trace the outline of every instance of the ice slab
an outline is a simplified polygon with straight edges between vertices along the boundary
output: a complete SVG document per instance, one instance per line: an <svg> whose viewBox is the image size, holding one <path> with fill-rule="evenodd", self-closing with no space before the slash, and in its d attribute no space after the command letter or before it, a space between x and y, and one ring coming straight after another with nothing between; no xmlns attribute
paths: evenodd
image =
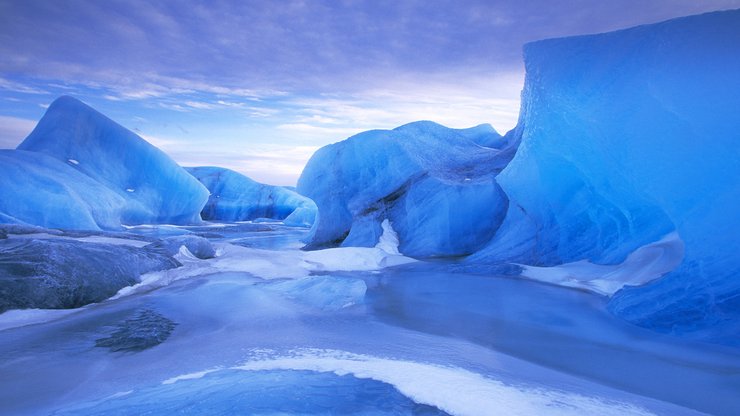
<svg viewBox="0 0 740 416"><path fill-rule="evenodd" d="M348 247L374 247L381 234L381 223L388 219L398 235L400 253L415 257L454 256L470 254L490 240L505 215L508 200L494 178L512 156L515 145L497 149L480 145L486 138L496 139L500 136L492 129L454 130L426 120L402 126L392 130L376 130L365 132L318 150L307 164L298 182L298 191L316 202L319 212L308 240L310 248L341 246Z"/></svg>
<svg viewBox="0 0 740 416"><path fill-rule="evenodd" d="M604 34L538 41L524 46L526 77L519 125L515 132L522 141L516 155L497 179L510 201L507 216L491 243L474 257L476 261L510 261L535 266L547 266L584 261L602 265L621 264L630 253L676 230L685 244L685 259L674 271L644 286L627 288L614 296L609 307L614 313L647 328L740 345L740 279L740 216L736 213L740 198L740 120L735 109L740 108L740 9L681 18Z"/></svg>
<svg viewBox="0 0 740 416"><path fill-rule="evenodd" d="M208 191L197 181L167 155L135 134L78 100L64 95L53 102L30 135L19 145L17 149L49 156L98 183L97 187L87 186L88 199L93 201L92 195L98 195L98 188L104 187L119 197L121 222L125 224L162 223L186 224L200 222L200 212L208 197ZM52 212L57 209L53 201L40 198L32 202L39 212ZM29 186L22 177L14 177L17 181ZM64 177L65 171L60 169L56 176ZM44 193L44 186L32 187ZM111 228L106 222L100 228ZM68 228L78 228L72 222Z"/></svg>
<svg viewBox="0 0 740 416"><path fill-rule="evenodd" d="M255 181L244 175L228 169L216 167L192 167L185 169L209 189L210 195L202 213L203 219L234 222L264 218L282 220L288 225L310 227L313 223L316 212L316 205L309 199L295 192L284 187L267 185Z"/></svg>

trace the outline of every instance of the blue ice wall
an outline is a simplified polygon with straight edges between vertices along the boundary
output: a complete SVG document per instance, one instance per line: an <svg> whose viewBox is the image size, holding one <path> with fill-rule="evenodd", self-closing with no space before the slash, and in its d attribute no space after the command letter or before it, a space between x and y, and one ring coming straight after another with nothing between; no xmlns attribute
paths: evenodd
<svg viewBox="0 0 740 416"><path fill-rule="evenodd" d="M208 191L196 180L164 153L141 138L78 100L64 96L54 101L31 134L18 146L19 150L37 152L53 157L77 171L91 178L122 197L124 204L120 220L125 224L160 223L186 224L200 221L199 214L208 197ZM42 210L54 210L54 205L46 204Z"/></svg>
<svg viewBox="0 0 740 416"><path fill-rule="evenodd" d="M194 167L185 169L205 186L210 192L210 196L202 212L203 219L208 220L235 221L251 220L258 218L268 218L282 220L288 225L301 226L309 226L313 224L317 209L315 203L309 199L287 188L262 184L232 170L216 167Z"/></svg>
<svg viewBox="0 0 740 416"><path fill-rule="evenodd" d="M319 212L309 239L309 247L340 246L375 246L381 233L380 223L387 218L398 235L402 254L419 257L467 255L478 249L490 239L503 219L508 202L496 180L496 175L511 157L514 148L488 125L464 130L450 129L432 122L424 121L402 126L393 130L375 130L362 133L340 142L322 148L312 156L298 182L298 191L316 201ZM494 145L504 148L487 147L482 144Z"/></svg>
<svg viewBox="0 0 740 416"><path fill-rule="evenodd" d="M602 263L617 263L636 248L676 229L686 245L685 259L678 269L653 284L620 292L610 303L611 311L637 324L665 332L690 333L715 339L736 338L740 325L740 147L740 9L682 18L605 34L540 41L525 46L526 79L519 128L522 142L515 157L497 179L510 199L509 212L495 239L474 258L478 261L512 260L532 264L551 264L586 259Z"/></svg>
<svg viewBox="0 0 740 416"><path fill-rule="evenodd" d="M47 155L19 150L0 150L0 223L11 223L30 224L50 228L84 229L91 230L120 228L121 220L125 203L124 198L101 184L64 163Z"/></svg>

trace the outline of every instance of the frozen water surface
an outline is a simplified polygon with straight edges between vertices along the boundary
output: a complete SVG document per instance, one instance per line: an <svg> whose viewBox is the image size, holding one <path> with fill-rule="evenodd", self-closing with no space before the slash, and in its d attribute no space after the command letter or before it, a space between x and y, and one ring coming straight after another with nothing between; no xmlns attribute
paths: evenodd
<svg viewBox="0 0 740 416"><path fill-rule="evenodd" d="M194 235L209 238L218 252L215 259L176 256L184 266L167 272L182 275L103 302L62 314L50 312L45 322L0 330L0 414L42 415L137 414L349 414L557 415L736 414L740 411L740 355L736 350L679 340L629 325L605 312L605 297L510 276L484 276L451 271L450 263L414 262L391 268L364 268L379 248L353 248L345 252L347 265L369 271L330 271L334 266L316 261L308 264L298 242L309 231L273 223L243 224L207 224L196 227L135 227L128 232L146 235ZM28 324L14 310L0 318Z"/></svg>

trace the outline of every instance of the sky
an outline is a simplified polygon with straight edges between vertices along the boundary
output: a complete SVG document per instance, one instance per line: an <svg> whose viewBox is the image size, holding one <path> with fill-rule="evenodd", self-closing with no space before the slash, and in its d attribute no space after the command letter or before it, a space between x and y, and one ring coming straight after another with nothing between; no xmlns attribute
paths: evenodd
<svg viewBox="0 0 740 416"><path fill-rule="evenodd" d="M521 51L525 43L541 39L605 32L715 10L740 8L740 0L481 0L384 0L366 1L320 0L98 1L0 0L0 148L15 148L33 128L51 102L61 95L75 96L162 149L183 166L221 166L233 169L264 183L293 186L309 157L320 147L369 129L389 129L417 120L430 120L458 129L489 122L502 134L516 125L524 73Z"/></svg>

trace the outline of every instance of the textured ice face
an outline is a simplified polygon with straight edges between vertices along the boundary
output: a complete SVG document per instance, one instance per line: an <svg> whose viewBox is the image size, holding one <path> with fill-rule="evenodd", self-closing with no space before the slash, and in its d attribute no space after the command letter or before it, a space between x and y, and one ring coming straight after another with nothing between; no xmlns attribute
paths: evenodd
<svg viewBox="0 0 740 416"><path fill-rule="evenodd" d="M489 240L502 220L507 207L507 199L496 182L495 176L511 157L514 147L491 128L484 126L463 130L450 129L434 123L425 121L413 123L391 130L375 130L359 134L341 142L321 148L309 161L298 182L298 192L315 200L320 210L310 238L309 247L336 246L375 247L381 234L381 223L387 218L399 236L401 253L419 257L465 255L475 251ZM485 147L480 144L496 145L504 149Z"/></svg>
<svg viewBox="0 0 740 416"><path fill-rule="evenodd" d="M262 184L232 170L216 167L194 167L185 169L209 189L210 195L207 203L202 212L203 219L225 221L240 221L266 218L283 220L287 225L302 226L312 226L316 213L316 205L309 199L287 188Z"/></svg>
<svg viewBox="0 0 740 416"><path fill-rule="evenodd" d="M125 205L124 197L111 190L97 181L81 173L67 164L44 154L17 150L0 150L0 223L30 224L51 228L84 229L91 230L120 228Z"/></svg>
<svg viewBox="0 0 740 416"><path fill-rule="evenodd" d="M18 146L19 150L41 153L52 157L90 178L121 197L124 205L120 209L121 221L125 224L160 223L186 224L200 221L200 212L208 197L207 190L164 153L141 138L83 103L71 97L61 97L52 103L44 116L29 136ZM42 212L54 211L55 207L51 202L37 199L29 202ZM97 187L89 189L89 199L96 198ZM110 227L106 224L97 224L105 229ZM67 228L79 228L72 223Z"/></svg>
<svg viewBox="0 0 740 416"><path fill-rule="evenodd" d="M712 327L716 337L737 333L740 320L740 256L740 217L737 212L740 200L740 120L737 116L740 100L740 10L701 15L599 35L541 41L525 46L527 72L520 123L521 143L517 155L497 179L510 200L508 215L492 243L474 258L478 261L512 260L529 264L554 264L583 260L606 264L620 263L633 250L676 230L685 244L685 257L679 268L654 284L623 291L609 304L612 311L638 324L663 331L685 332Z"/></svg>

